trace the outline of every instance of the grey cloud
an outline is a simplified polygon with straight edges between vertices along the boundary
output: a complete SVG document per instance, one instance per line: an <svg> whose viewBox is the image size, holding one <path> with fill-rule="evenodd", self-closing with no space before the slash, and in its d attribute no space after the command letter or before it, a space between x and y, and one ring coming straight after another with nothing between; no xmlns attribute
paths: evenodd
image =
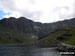
<svg viewBox="0 0 75 56"><path fill-rule="evenodd" d="M3 9L9 9L14 10L15 8L15 6L13 0L0 0L0 3L1 7L0 8Z"/></svg>
<svg viewBox="0 0 75 56"><path fill-rule="evenodd" d="M33 0L28 0L30 3L34 5L35 3L35 1Z"/></svg>
<svg viewBox="0 0 75 56"><path fill-rule="evenodd" d="M57 13L59 15L59 19L67 19L75 17L75 2L72 8L68 7L70 6L57 7L52 11L52 14ZM67 12L64 14L61 13L61 9L63 9L64 8ZM73 14L68 14L69 11L73 12L71 13Z"/></svg>
<svg viewBox="0 0 75 56"><path fill-rule="evenodd" d="M39 20L42 14L43 13L39 11L35 12L23 11L25 12L22 11L23 16L24 16L32 20L37 21Z"/></svg>

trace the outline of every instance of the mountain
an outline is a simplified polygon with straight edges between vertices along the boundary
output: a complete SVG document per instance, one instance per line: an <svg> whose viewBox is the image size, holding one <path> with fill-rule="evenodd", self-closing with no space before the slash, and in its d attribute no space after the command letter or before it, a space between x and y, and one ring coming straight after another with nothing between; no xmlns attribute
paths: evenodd
<svg viewBox="0 0 75 56"><path fill-rule="evenodd" d="M34 34L38 36L41 35L41 31L43 34L43 30L45 30L45 28L43 24L38 22L34 22L31 20L29 20L23 17L21 17L17 19L13 17L11 17L7 19L7 18L2 19L0 22L1 27L8 28L8 30L12 30L11 29L15 31L17 31L23 34Z"/></svg>
<svg viewBox="0 0 75 56"><path fill-rule="evenodd" d="M12 42L17 43L24 43L28 42L26 43L36 41L38 38L39 40L45 38L45 36L49 35L50 33L55 32L61 29L62 28L66 28L75 27L75 18L69 19L71 20L66 20L53 23L47 23L33 22L33 21L28 19L24 17L17 18L12 17L8 18L5 18L1 20L0 21L0 39L1 43L14 43Z"/></svg>
<svg viewBox="0 0 75 56"><path fill-rule="evenodd" d="M0 30L1 32L0 32L1 33L0 36L1 36L1 41L3 41L3 43L9 42L9 43L13 43L13 42L31 42L34 41L35 39L38 39L38 37L43 36L47 31L45 31L45 28L42 23L39 23L39 22L33 22L32 20L28 20L27 18L21 17L17 19L13 17L10 17L10 18L4 18L4 19L0 20ZM22 40L20 39L22 37ZM10 41L8 41L9 39ZM24 41L21 41L24 40ZM16 39L16 38L18 38ZM12 40L12 42L11 41ZM6 38L7 37L7 38ZM10 40L11 39L11 40ZM15 41L14 40L15 40Z"/></svg>

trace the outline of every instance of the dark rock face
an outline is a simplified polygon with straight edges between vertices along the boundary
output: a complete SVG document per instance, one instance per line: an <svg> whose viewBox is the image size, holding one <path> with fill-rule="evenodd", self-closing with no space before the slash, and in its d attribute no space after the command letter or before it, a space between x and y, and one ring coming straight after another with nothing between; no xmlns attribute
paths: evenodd
<svg viewBox="0 0 75 56"><path fill-rule="evenodd" d="M22 17L18 19L12 17L8 19L5 19L1 20L0 24L5 27L9 29L13 29L20 32L25 33L32 33L33 31L33 21L29 20L25 19L27 18Z"/></svg>
<svg viewBox="0 0 75 56"><path fill-rule="evenodd" d="M67 27L67 28L71 27L75 27L75 18L71 18L73 19L61 21L54 23L53 23L52 27L54 27L56 29L57 28L58 29ZM53 26L53 25L54 25L55 26Z"/></svg>
<svg viewBox="0 0 75 56"><path fill-rule="evenodd" d="M75 27L75 18L71 19L72 20L67 20L54 23L44 23L44 24L37 22L33 22L33 21L28 19L24 17L21 17L17 19L13 17L9 17L11 18L5 18L1 20L0 21L0 27L3 27L9 29L7 30L11 29L9 30L14 29L12 30L17 31L23 34L34 34L38 36L40 40L41 37L42 39L44 35L45 36L48 34L50 34L50 32L63 28L67 27L67 28L71 27Z"/></svg>

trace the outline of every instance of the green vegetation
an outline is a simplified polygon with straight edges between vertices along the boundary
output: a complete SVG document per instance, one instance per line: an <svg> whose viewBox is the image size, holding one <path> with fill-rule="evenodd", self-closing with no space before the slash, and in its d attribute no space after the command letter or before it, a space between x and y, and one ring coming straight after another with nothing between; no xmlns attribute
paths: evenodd
<svg viewBox="0 0 75 56"><path fill-rule="evenodd" d="M75 45L75 28L70 28L68 33L66 33L65 38L62 42L73 45ZM66 35L67 35L67 36L66 37ZM64 36L63 35L63 37L64 37Z"/></svg>
<svg viewBox="0 0 75 56"><path fill-rule="evenodd" d="M42 43L42 46L52 46L53 43L55 46L56 42L61 42L72 45L75 45L75 28L73 27L71 28L66 29L68 28L66 28L59 30L56 31L51 33L51 34L45 37L44 39L40 40L40 46Z"/></svg>
<svg viewBox="0 0 75 56"><path fill-rule="evenodd" d="M54 46L55 47L57 43L56 44L57 38L57 37L62 36L60 35L64 34L66 29L63 29L55 32L53 32L49 35L45 37L45 38L40 40L40 45L46 47L50 47Z"/></svg>
<svg viewBox="0 0 75 56"><path fill-rule="evenodd" d="M50 34L52 35L48 36L48 41L50 41L57 40L55 39L65 33L65 29L63 29L61 30Z"/></svg>
<svg viewBox="0 0 75 56"><path fill-rule="evenodd" d="M0 27L0 44L11 44L15 43L13 44L20 43L25 43L23 44L28 43L29 43L33 41L35 41L33 40L38 38L34 35L30 34L24 34L26 35L19 33L19 32L8 29L4 28L5 27Z"/></svg>

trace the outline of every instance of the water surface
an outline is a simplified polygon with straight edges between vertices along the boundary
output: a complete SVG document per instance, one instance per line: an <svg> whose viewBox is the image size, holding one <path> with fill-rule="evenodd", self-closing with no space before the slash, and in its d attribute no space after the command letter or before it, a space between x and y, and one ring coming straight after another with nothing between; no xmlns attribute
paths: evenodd
<svg viewBox="0 0 75 56"><path fill-rule="evenodd" d="M18 45L0 45L0 56L62 56L59 54L60 53L51 48L42 48L30 46Z"/></svg>

